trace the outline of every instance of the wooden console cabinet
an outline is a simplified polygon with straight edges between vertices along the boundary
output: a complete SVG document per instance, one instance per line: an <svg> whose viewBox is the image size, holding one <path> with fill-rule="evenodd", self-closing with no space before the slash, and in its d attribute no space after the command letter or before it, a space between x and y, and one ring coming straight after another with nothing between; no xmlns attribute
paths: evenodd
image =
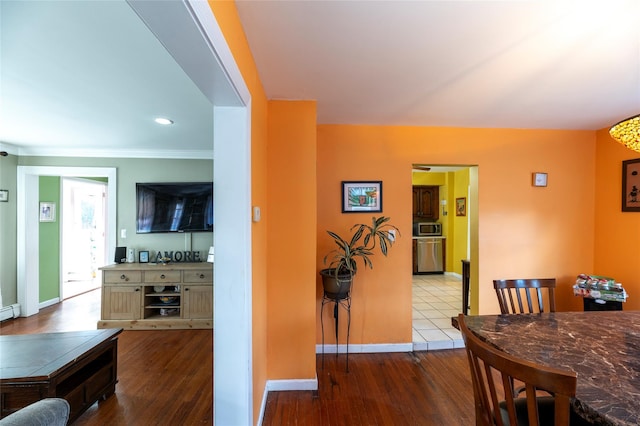
<svg viewBox="0 0 640 426"><path fill-rule="evenodd" d="M213 327L213 264L204 262L194 263L182 263L178 262L166 265L137 263L112 265L101 268L103 275L101 319L98 323L98 328L107 328L120 327L126 329L205 329Z"/></svg>

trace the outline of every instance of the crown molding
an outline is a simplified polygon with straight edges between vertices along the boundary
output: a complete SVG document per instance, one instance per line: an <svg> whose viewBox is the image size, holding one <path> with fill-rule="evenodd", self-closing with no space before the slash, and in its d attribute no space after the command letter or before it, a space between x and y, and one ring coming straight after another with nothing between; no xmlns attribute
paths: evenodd
<svg viewBox="0 0 640 426"><path fill-rule="evenodd" d="M36 147L13 147L13 150L6 148L5 145L0 145L0 150L4 150L12 154L20 156L40 156L57 157L116 158L174 159L208 159L213 160L213 150L133 150L122 149L114 150L110 149L62 148Z"/></svg>

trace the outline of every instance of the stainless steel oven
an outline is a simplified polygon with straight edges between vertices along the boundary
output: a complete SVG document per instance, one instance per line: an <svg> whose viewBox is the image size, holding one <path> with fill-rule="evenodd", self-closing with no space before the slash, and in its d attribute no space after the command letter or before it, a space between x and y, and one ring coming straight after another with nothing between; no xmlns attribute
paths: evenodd
<svg viewBox="0 0 640 426"><path fill-rule="evenodd" d="M433 222L419 222L414 223L413 236L442 236L442 227L441 223Z"/></svg>

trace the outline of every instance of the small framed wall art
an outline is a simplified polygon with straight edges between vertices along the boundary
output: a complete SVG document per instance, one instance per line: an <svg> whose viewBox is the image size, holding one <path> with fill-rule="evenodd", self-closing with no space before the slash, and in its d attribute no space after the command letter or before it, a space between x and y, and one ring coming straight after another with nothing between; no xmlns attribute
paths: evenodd
<svg viewBox="0 0 640 426"><path fill-rule="evenodd" d="M382 212L382 181L342 181L342 213L380 212Z"/></svg>
<svg viewBox="0 0 640 426"><path fill-rule="evenodd" d="M40 222L56 222L56 203L52 202L40 202L40 213L39 218Z"/></svg>
<svg viewBox="0 0 640 426"><path fill-rule="evenodd" d="M466 216L466 197L462 197L460 198L456 198L456 216Z"/></svg>
<svg viewBox="0 0 640 426"><path fill-rule="evenodd" d="M0 189L0 202L8 202L9 195L9 191L8 190Z"/></svg>
<svg viewBox="0 0 640 426"><path fill-rule="evenodd" d="M636 159L628 160L622 162L622 212L640 212L640 158Z"/></svg>
<svg viewBox="0 0 640 426"><path fill-rule="evenodd" d="M540 187L546 187L547 185L547 173L538 172L534 172L532 175L532 182L533 186Z"/></svg>
<svg viewBox="0 0 640 426"><path fill-rule="evenodd" d="M149 251L139 251L139 263L148 263L149 261Z"/></svg>

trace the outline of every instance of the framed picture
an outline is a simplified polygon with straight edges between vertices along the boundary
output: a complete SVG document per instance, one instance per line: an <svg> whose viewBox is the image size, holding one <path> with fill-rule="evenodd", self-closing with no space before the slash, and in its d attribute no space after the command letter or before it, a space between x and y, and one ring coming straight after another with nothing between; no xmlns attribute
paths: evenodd
<svg viewBox="0 0 640 426"><path fill-rule="evenodd" d="M382 212L382 181L342 181L342 213L378 212Z"/></svg>
<svg viewBox="0 0 640 426"><path fill-rule="evenodd" d="M7 190L0 190L0 202L8 202L9 191Z"/></svg>
<svg viewBox="0 0 640 426"><path fill-rule="evenodd" d="M55 222L56 218L56 203L52 202L40 202L40 214L39 218L40 222Z"/></svg>
<svg viewBox="0 0 640 426"><path fill-rule="evenodd" d="M148 263L149 261L149 251L139 251L139 263Z"/></svg>
<svg viewBox="0 0 640 426"><path fill-rule="evenodd" d="M462 197L460 198L456 198L456 216L466 216L466 197Z"/></svg>
<svg viewBox="0 0 640 426"><path fill-rule="evenodd" d="M640 158L637 159L622 161L622 211L629 212L640 212L640 199L639 195L640 187Z"/></svg>
<svg viewBox="0 0 640 426"><path fill-rule="evenodd" d="M532 174L532 185L538 187L546 187L547 185L547 173L536 172Z"/></svg>

